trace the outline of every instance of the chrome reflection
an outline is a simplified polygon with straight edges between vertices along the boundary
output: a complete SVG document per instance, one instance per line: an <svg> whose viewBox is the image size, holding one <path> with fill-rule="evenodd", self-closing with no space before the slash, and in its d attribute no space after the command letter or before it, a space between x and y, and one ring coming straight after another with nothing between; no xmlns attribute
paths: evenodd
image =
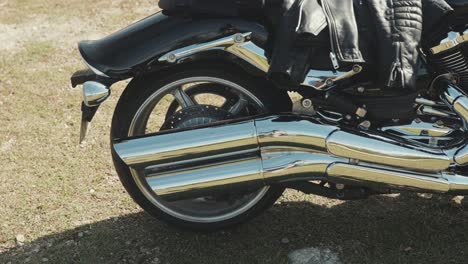
<svg viewBox="0 0 468 264"><path fill-rule="evenodd" d="M454 86L449 84L443 94L443 99L444 97L445 101L449 103L449 105L453 105L455 101L456 100L462 96L464 96L463 92Z"/></svg>
<svg viewBox="0 0 468 264"><path fill-rule="evenodd" d="M340 128L322 124L316 119L308 117L285 116L278 116L262 118L257 119L255 122L259 144L263 151L273 150L288 151L286 150L293 151L302 150L308 152L320 151L327 152L326 138L332 133Z"/></svg>
<svg viewBox="0 0 468 264"><path fill-rule="evenodd" d="M443 125L439 125L435 123L428 123L424 122L420 121L414 121L410 124L406 125L400 125L384 127L381 130L385 132L392 133L397 135L410 136L408 137L415 136L441 137L449 136L453 131L454 133L454 129Z"/></svg>
<svg viewBox="0 0 468 264"><path fill-rule="evenodd" d="M450 50L468 42L468 33L464 32L464 34L460 35L459 33L451 32L448 37L442 40L440 45L438 45L430 49L433 55L434 54L435 55Z"/></svg>
<svg viewBox="0 0 468 264"><path fill-rule="evenodd" d="M443 176L448 181L450 186L449 189L449 193L457 194L458 195L463 194L467 195L468 193L468 177L451 173L444 173Z"/></svg>
<svg viewBox="0 0 468 264"><path fill-rule="evenodd" d="M445 101L447 105L451 106L453 110L454 111L462 118L467 122L468 122L468 98L462 90L456 86L452 84L448 79L444 81L447 87L444 92L441 99Z"/></svg>
<svg viewBox="0 0 468 264"><path fill-rule="evenodd" d="M170 164L175 162L188 161L196 159L199 163L201 160L218 158L226 156L225 158L242 154L259 151L254 123L253 121L242 121L234 124L225 125L168 133L158 133L137 138L124 140L114 145L115 150L126 164L133 167L139 167L151 165L154 166L160 164Z"/></svg>
<svg viewBox="0 0 468 264"><path fill-rule="evenodd" d="M161 62L177 63L181 59L189 57L197 53L214 50L222 50L230 53L246 61L261 70L267 72L269 68L269 64L265 54L264 50L251 41L250 41L252 33L248 32L246 33L239 33L232 35L208 42L195 44L172 51L160 57L158 61Z"/></svg>
<svg viewBox="0 0 468 264"><path fill-rule="evenodd" d="M457 151L455 154L454 159L455 162L460 165L468 164L468 145L465 146Z"/></svg>
<svg viewBox="0 0 468 264"><path fill-rule="evenodd" d="M301 152L268 152L262 153L263 167L263 176L267 184L272 184L280 182L284 182L302 180L317 180L319 179L326 180L326 172L329 165L336 162L348 162L349 160L345 158L334 157L326 154Z"/></svg>
<svg viewBox="0 0 468 264"><path fill-rule="evenodd" d="M265 55L264 50L256 45L250 41L246 41L248 42L243 42L236 45L229 46L226 50L230 53L235 55L251 64L266 73L269 69L269 63Z"/></svg>
<svg viewBox="0 0 468 264"><path fill-rule="evenodd" d="M317 90L325 91L334 87L337 83L341 81L352 77L358 74L363 70L362 66L358 65L354 65L351 71L346 72L334 71L330 71L310 70L307 75L302 85L311 87Z"/></svg>
<svg viewBox="0 0 468 264"><path fill-rule="evenodd" d="M94 107L99 105L107 99L110 95L110 91L109 87L101 83L94 81L88 81L83 84L83 101L86 106L90 107Z"/></svg>
<svg viewBox="0 0 468 264"><path fill-rule="evenodd" d="M261 154L261 157L253 157L249 159L236 160L223 163L219 163L182 170L175 170L171 172L148 174L148 183L152 189L158 195L170 200L176 200L194 197L208 193L212 193L221 192L227 188L241 190L245 191L258 189L269 184L274 184L296 180L309 180L326 179L326 172L329 165L335 162L347 162L347 159L333 157L323 154L299 152L277 152Z"/></svg>
<svg viewBox="0 0 468 264"><path fill-rule="evenodd" d="M342 131L338 131L329 136L327 140L328 151L334 155L373 163L401 167L421 171L440 171L445 170L451 165L451 159L442 151L417 148L413 146L395 144L397 142L386 141L375 137L373 138Z"/></svg>
<svg viewBox="0 0 468 264"><path fill-rule="evenodd" d="M468 121L468 98L466 97L461 97L454 102L453 107L454 111L461 116L464 120Z"/></svg>
<svg viewBox="0 0 468 264"><path fill-rule="evenodd" d="M438 117L455 119L459 119L457 115L449 111L444 110L440 110L435 108L431 106L425 106L423 105L418 109L418 113L421 115L437 116Z"/></svg>
<svg viewBox="0 0 468 264"><path fill-rule="evenodd" d="M374 168L364 166L360 166L338 163L336 164L332 164L327 170L328 177L336 180L339 182L358 182L360 183L365 182L373 184L381 184L381 187L390 187L398 189L438 192L445 193L450 191L450 182L444 178L438 177L432 177L425 175L419 175L415 173L410 173Z"/></svg>
<svg viewBox="0 0 468 264"><path fill-rule="evenodd" d="M178 200L196 197L205 193L214 193L217 191L222 191L228 188L237 188L241 190L255 190L264 186L262 175L262 161L259 157L250 159L210 165L186 170L177 170L169 173L153 174L148 175L147 181L152 190L159 196L163 196L167 200Z"/></svg>
<svg viewBox="0 0 468 264"><path fill-rule="evenodd" d="M446 105L444 103L440 102L435 102L437 101L427 99L422 97L419 97L415 99L415 101L417 104L429 106L433 106L446 107Z"/></svg>

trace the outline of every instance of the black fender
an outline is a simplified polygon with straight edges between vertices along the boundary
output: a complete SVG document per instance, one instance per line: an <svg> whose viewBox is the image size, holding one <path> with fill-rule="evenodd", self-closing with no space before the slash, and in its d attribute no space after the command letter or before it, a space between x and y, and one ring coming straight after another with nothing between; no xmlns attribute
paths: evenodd
<svg viewBox="0 0 468 264"><path fill-rule="evenodd" d="M79 43L79 50L83 58L93 71L99 75L116 80L120 80L136 76L140 74L166 67L170 67L170 63L157 61L160 57L174 50L198 43L204 43L238 33L251 32L250 41L263 48L266 42L268 34L265 28L258 23L239 19L207 19L172 17L166 16L160 12L148 17L102 39L93 41L83 41ZM214 52L209 56L233 56L227 52Z"/></svg>

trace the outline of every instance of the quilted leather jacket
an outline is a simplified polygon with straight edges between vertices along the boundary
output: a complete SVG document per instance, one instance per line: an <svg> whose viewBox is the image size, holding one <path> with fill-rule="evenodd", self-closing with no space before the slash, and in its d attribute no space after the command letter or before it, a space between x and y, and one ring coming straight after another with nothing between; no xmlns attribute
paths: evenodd
<svg viewBox="0 0 468 264"><path fill-rule="evenodd" d="M283 85L289 83L297 85L304 77L305 71L313 64L318 62L313 57L309 61L303 58L310 56L313 46L298 49L294 43L301 34L321 36L329 36L331 45L330 60L334 69L355 63L376 64L378 69L378 82L382 87L397 88L415 88L415 70L418 64L418 47L421 41L423 30L430 30L448 14L452 9L444 0L321 0L321 9L316 9L319 5L317 0L284 0L281 12L284 16L276 20L276 30L271 39L274 43L272 47L270 77ZM317 33L322 27L323 17L328 27L328 32Z"/></svg>

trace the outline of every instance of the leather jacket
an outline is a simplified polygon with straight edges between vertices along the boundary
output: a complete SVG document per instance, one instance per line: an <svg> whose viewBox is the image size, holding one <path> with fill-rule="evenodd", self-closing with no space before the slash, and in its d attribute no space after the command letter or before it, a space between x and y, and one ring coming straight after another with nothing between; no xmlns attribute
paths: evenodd
<svg viewBox="0 0 468 264"><path fill-rule="evenodd" d="M395 88L415 88L415 73L419 58L418 52L423 30L430 30L442 20L452 9L444 0L322 0L321 4L328 28L328 32L323 32L317 35L317 25L322 22L321 16L317 14L318 0L285 0L280 14L275 14L280 18L271 40L272 44L270 77L283 85L290 83L297 86L304 79L307 69L312 66L317 69L317 64L325 65L314 58L304 59L312 53L313 46L300 49L294 43L302 39L298 36L302 34L316 35L317 39L324 36L330 36L330 55L331 67L336 69L348 66L355 63L376 65L378 69L377 76L378 84L384 87Z"/></svg>
<svg viewBox="0 0 468 264"><path fill-rule="evenodd" d="M421 43L423 30L430 30L435 25L432 23L440 21L446 13L453 9L444 1L432 0L389 0L385 1L375 0L367 0L371 12L370 13L377 26L377 30L378 48L379 52L377 60L379 68L379 83L386 87L395 88L415 88L417 66L420 59L418 49Z"/></svg>

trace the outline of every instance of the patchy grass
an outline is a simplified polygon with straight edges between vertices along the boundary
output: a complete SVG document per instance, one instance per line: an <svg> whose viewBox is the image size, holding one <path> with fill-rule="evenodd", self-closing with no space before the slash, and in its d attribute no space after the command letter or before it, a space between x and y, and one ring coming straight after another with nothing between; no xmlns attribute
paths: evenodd
<svg viewBox="0 0 468 264"><path fill-rule="evenodd" d="M413 194L394 197L375 197L365 201L339 202L288 191L272 209L250 223L232 230L210 234L195 234L176 230L150 217L133 203L120 184L111 162L108 138L111 116L117 100L126 83L122 82L114 88L112 96L99 111L94 121L90 136L84 145L78 146L81 92L69 87L69 76L82 65L74 44L77 40L102 36L155 11L155 1L114 0L110 1L0 0L0 28L7 29L0 32L0 85L0 186L0 263L36 263L44 261L57 263L286 263L289 251L306 247L329 248L337 252L345 263L465 263L468 255L468 213L462 205L453 205L445 195L423 198ZM26 240L19 244L16 239L21 233ZM288 238L289 243L281 243L282 238Z"/></svg>

